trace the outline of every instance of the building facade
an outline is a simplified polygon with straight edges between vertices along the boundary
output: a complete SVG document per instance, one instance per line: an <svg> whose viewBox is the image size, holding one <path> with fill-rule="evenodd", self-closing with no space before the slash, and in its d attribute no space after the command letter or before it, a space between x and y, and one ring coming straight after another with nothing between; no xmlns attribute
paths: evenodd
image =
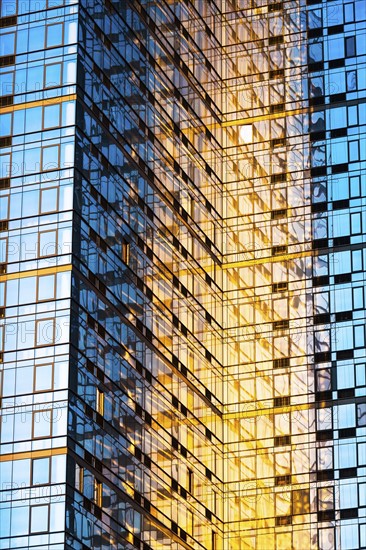
<svg viewBox="0 0 366 550"><path fill-rule="evenodd" d="M1 243L0 466L0 548L66 549L213 550L355 550L366 548L365 249L366 143L366 0L288 0L270 3L253 0L0 0L1 53L0 142Z"/></svg>

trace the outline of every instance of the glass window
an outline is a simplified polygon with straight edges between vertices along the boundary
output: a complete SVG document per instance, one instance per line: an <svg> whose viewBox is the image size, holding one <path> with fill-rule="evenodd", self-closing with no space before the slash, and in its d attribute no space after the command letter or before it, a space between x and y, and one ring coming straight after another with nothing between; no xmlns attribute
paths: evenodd
<svg viewBox="0 0 366 550"><path fill-rule="evenodd" d="M57 46L62 44L63 40L63 24L59 23L61 24L57 24L49 25L47 28L47 33L46 46L47 48Z"/></svg>
<svg viewBox="0 0 366 550"><path fill-rule="evenodd" d="M0 218L1 220L8 219L9 215L8 216L9 206L9 196L1 196L0 207Z"/></svg>
<svg viewBox="0 0 366 550"><path fill-rule="evenodd" d="M32 435L32 414L26 411L25 413L15 415L14 428L14 441L23 441L31 439ZM31 389L29 386L26 393L30 393Z"/></svg>
<svg viewBox="0 0 366 550"><path fill-rule="evenodd" d="M340 108L336 108L328 110L330 121L330 128L333 129L346 127L347 123L346 117L347 111L345 107L338 107Z"/></svg>
<svg viewBox="0 0 366 550"><path fill-rule="evenodd" d="M351 234L350 233L350 218L348 213L343 214L334 215L333 218L333 235L334 237L338 237Z"/></svg>
<svg viewBox="0 0 366 550"><path fill-rule="evenodd" d="M32 460L32 485L48 484L50 481L50 458L46 457L48 458L44 458L36 459Z"/></svg>
<svg viewBox="0 0 366 550"><path fill-rule="evenodd" d="M18 460L14 461L13 466L12 479L13 483L19 486L23 485L23 487L28 486L30 482L30 459L26 459L22 460Z"/></svg>
<svg viewBox="0 0 366 550"><path fill-rule="evenodd" d="M49 505L41 505L37 506L31 506L30 510L31 512L31 516L30 529L31 533L35 533L46 532L48 531L49 519Z"/></svg>
<svg viewBox="0 0 366 550"><path fill-rule="evenodd" d="M38 287L37 300L40 301L54 299L55 295L55 281L56 283L55 275L47 275L45 276L40 276L38 279Z"/></svg>
<svg viewBox="0 0 366 550"><path fill-rule="evenodd" d="M13 115L13 135L22 134L25 132L25 113L24 109L19 111L15 111Z"/></svg>
<svg viewBox="0 0 366 550"><path fill-rule="evenodd" d="M67 102L63 103L62 108L62 123L61 121L62 126L72 125L75 124L75 102L73 101L71 102Z"/></svg>
<svg viewBox="0 0 366 550"><path fill-rule="evenodd" d="M42 147L42 171L51 170L56 170L59 166L59 154L60 150L58 145L53 146Z"/></svg>
<svg viewBox="0 0 366 550"><path fill-rule="evenodd" d="M20 279L19 284L19 304L24 304L31 303L36 301L36 277L28 277Z"/></svg>
<svg viewBox="0 0 366 550"><path fill-rule="evenodd" d="M359 386L365 386L366 384L366 365L364 364L360 364L356 365L356 385Z"/></svg>
<svg viewBox="0 0 366 550"><path fill-rule="evenodd" d="M12 219L19 219L22 208L22 194L20 193L13 193L11 197L10 207L9 218Z"/></svg>
<svg viewBox="0 0 366 550"><path fill-rule="evenodd" d="M361 193L360 178L359 176L356 176L350 179L351 197L359 197Z"/></svg>
<svg viewBox="0 0 366 550"><path fill-rule="evenodd" d="M352 37L346 37L345 42L346 57L352 57L356 55L356 41L354 36L350 36Z"/></svg>
<svg viewBox="0 0 366 550"><path fill-rule="evenodd" d="M354 141L350 141L348 145L349 151L349 160L350 162L359 160L359 141L357 140L352 140Z"/></svg>
<svg viewBox="0 0 366 550"><path fill-rule="evenodd" d="M55 255L57 252L57 230L51 230L49 231L39 232L39 257L45 257Z"/></svg>
<svg viewBox="0 0 366 550"><path fill-rule="evenodd" d="M104 394L98 387L96 391L97 392L96 397L96 408L97 412L101 415L104 415Z"/></svg>
<svg viewBox="0 0 366 550"><path fill-rule="evenodd" d="M18 303L19 283L19 281L8 281L6 284L6 305L8 306L12 306Z"/></svg>
<svg viewBox="0 0 366 550"><path fill-rule="evenodd" d="M3 96L6 95L12 95L14 90L13 91L14 85L14 72L10 72L6 73L2 73L0 82L1 82L0 94Z"/></svg>
<svg viewBox="0 0 366 550"><path fill-rule="evenodd" d="M50 87L55 87L60 85L61 83L61 71L62 67L61 63L56 64L47 65L45 68L44 86L47 88Z"/></svg>
<svg viewBox="0 0 366 550"><path fill-rule="evenodd" d="M41 127L42 113L42 108L40 107L36 107L32 108L28 108L26 111L26 121L25 130L27 133L32 132L40 131Z"/></svg>
<svg viewBox="0 0 366 550"><path fill-rule="evenodd" d="M45 29L44 25L39 25L37 26L31 25L29 29L29 51L43 50L44 48L44 43Z"/></svg>
<svg viewBox="0 0 366 550"><path fill-rule="evenodd" d="M344 5L344 19L346 23L353 22L354 20L354 3L352 2Z"/></svg>
<svg viewBox="0 0 366 550"><path fill-rule="evenodd" d="M361 427L362 426L366 426L366 404L364 403L362 403L357 405L357 426Z"/></svg>
<svg viewBox="0 0 366 550"><path fill-rule="evenodd" d="M353 483L345 483L341 481L340 484L340 509L347 509L354 508L358 506L358 497L357 484Z"/></svg>
<svg viewBox="0 0 366 550"><path fill-rule="evenodd" d="M334 488L332 487L321 487L323 488L318 488L318 509L321 510L332 510L334 507Z"/></svg>
<svg viewBox="0 0 366 550"><path fill-rule="evenodd" d="M41 152L40 147L34 147L27 149L24 153L24 167L27 172L33 171L35 172L39 172L40 152Z"/></svg>
<svg viewBox="0 0 366 550"><path fill-rule="evenodd" d="M330 42L328 44L329 59L331 60L344 58L344 39L343 37L339 37L328 41Z"/></svg>
<svg viewBox="0 0 366 550"><path fill-rule="evenodd" d="M366 6L364 0L359 0L355 2L355 7L356 21L366 20Z"/></svg>
<svg viewBox="0 0 366 550"><path fill-rule="evenodd" d="M350 106L352 107L348 107L348 126L358 125L358 107L356 106Z"/></svg>
<svg viewBox="0 0 366 550"><path fill-rule="evenodd" d="M0 3L0 13L1 17L5 17L9 16L14 15L17 13L17 0L2 0Z"/></svg>
<svg viewBox="0 0 366 550"><path fill-rule="evenodd" d="M319 111L321 112L312 113L311 116L310 131L313 132L320 132L323 130L325 130L325 126L324 111Z"/></svg>
<svg viewBox="0 0 366 550"><path fill-rule="evenodd" d="M39 66L32 66L28 68L27 75L27 82L26 80L27 91L31 91L38 90L42 89L43 79L43 68L40 64Z"/></svg>
<svg viewBox="0 0 366 550"><path fill-rule="evenodd" d="M36 346L49 345L54 343L55 337L55 319L54 318L50 319L45 319L36 321Z"/></svg>
<svg viewBox="0 0 366 550"><path fill-rule="evenodd" d="M65 481L66 477L66 455L64 454L62 455L57 455L52 457L51 462L52 466L51 467L52 476L51 477L51 483L61 483ZM65 410L61 413L65 414Z"/></svg>
<svg viewBox="0 0 366 550"><path fill-rule="evenodd" d="M33 413L33 438L39 438L50 437L52 430L52 413L53 413L52 409L44 409L46 410L38 411Z"/></svg>
<svg viewBox="0 0 366 550"><path fill-rule="evenodd" d="M366 443L359 443L358 446L358 464L361 465L366 465Z"/></svg>
<svg viewBox="0 0 366 550"><path fill-rule="evenodd" d="M331 150L331 164L340 164L347 163L348 159L347 142L342 139L333 139L330 144Z"/></svg>
<svg viewBox="0 0 366 550"><path fill-rule="evenodd" d="M332 4L330 7L330 5L326 5L327 17L327 22L328 26L333 26L341 24L343 24L343 9L341 4L336 5Z"/></svg>
<svg viewBox="0 0 366 550"><path fill-rule="evenodd" d="M337 390L354 387L354 372L353 365L347 364L345 365L339 365L337 368Z"/></svg>
<svg viewBox="0 0 366 550"><path fill-rule="evenodd" d="M319 550L334 550L335 546L335 532L334 528L322 528L324 529L319 529L318 533L319 543Z"/></svg>
<svg viewBox="0 0 366 550"><path fill-rule="evenodd" d="M35 392L42 391L51 390L53 386L53 364L42 364L35 366L34 390Z"/></svg>
<svg viewBox="0 0 366 550"><path fill-rule="evenodd" d="M361 214L359 213L353 213L355 214L351 214L351 230L352 234L356 235L361 233Z"/></svg>
<svg viewBox="0 0 366 550"><path fill-rule="evenodd" d="M337 330L332 332L333 339L332 343L337 351L342 350L350 349L354 346L353 331L351 326L338 325Z"/></svg>
<svg viewBox="0 0 366 550"><path fill-rule="evenodd" d="M346 443L344 444L340 444L338 448L338 464L335 465L336 468L342 469L347 468L351 468L357 466L356 443Z"/></svg>
<svg viewBox="0 0 366 550"><path fill-rule="evenodd" d="M358 523L348 525L344 524L340 525L341 537L341 546L342 550L354 550L359 548L359 542Z"/></svg>
<svg viewBox="0 0 366 550"><path fill-rule="evenodd" d="M7 481L5 482L9 483L12 478L12 473L13 461L3 461L5 462L0 462L0 480L3 482Z"/></svg>
<svg viewBox="0 0 366 550"><path fill-rule="evenodd" d="M43 126L46 130L48 128L59 127L60 125L60 105L52 105L44 107L44 115Z"/></svg>
<svg viewBox="0 0 366 550"><path fill-rule="evenodd" d="M0 116L0 136L7 136L11 134L12 132L12 115L13 114L9 113L8 114L4 114Z"/></svg>
<svg viewBox="0 0 366 550"><path fill-rule="evenodd" d="M33 369L30 365L29 367L18 367L16 370L16 394L19 395L30 393L32 385L33 373Z"/></svg>
<svg viewBox="0 0 366 550"><path fill-rule="evenodd" d="M314 77L310 79L309 84L309 89L310 97L320 97L324 95L324 79L323 75L318 77Z"/></svg>
<svg viewBox="0 0 366 550"><path fill-rule="evenodd" d="M17 37L16 52L17 54L24 53L28 51L28 34L29 36L28 28L22 28L24 29L19 28L17 32ZM23 88L24 87L25 77L20 80L23 84ZM21 73L25 74L25 68Z"/></svg>
<svg viewBox="0 0 366 550"><path fill-rule="evenodd" d="M343 71L335 70L331 70L329 71L328 82L328 88L329 94L345 93L345 75Z"/></svg>
<svg viewBox="0 0 366 550"><path fill-rule="evenodd" d="M353 272L362 271L363 267L363 262L362 251L358 250L354 251L352 251L352 270Z"/></svg>
<svg viewBox="0 0 366 550"><path fill-rule="evenodd" d="M314 43L308 45L308 62L310 63L314 63L323 61L323 46L322 42L314 42Z"/></svg>
<svg viewBox="0 0 366 550"><path fill-rule="evenodd" d="M353 308L356 309L363 309L364 305L364 291L363 287L357 287L353 288Z"/></svg>
<svg viewBox="0 0 366 550"><path fill-rule="evenodd" d="M54 212L57 210L58 204L57 206L58 200L58 187L41 190L41 213Z"/></svg>
<svg viewBox="0 0 366 550"><path fill-rule="evenodd" d="M309 29L320 28L322 27L322 10L320 9L312 9L314 10L309 10L307 15L308 19L308 27Z"/></svg>
<svg viewBox="0 0 366 550"><path fill-rule="evenodd" d="M9 154L5 154L0 156L0 178L7 177L11 176L11 155Z"/></svg>
<svg viewBox="0 0 366 550"><path fill-rule="evenodd" d="M341 429L345 428L354 427L356 423L355 414L355 404L350 404L348 405L342 405L338 407L338 428Z"/></svg>
<svg viewBox="0 0 366 550"><path fill-rule="evenodd" d="M28 533L29 525L29 508L25 506L13 506L11 513L11 536L19 536L24 535Z"/></svg>
<svg viewBox="0 0 366 550"><path fill-rule="evenodd" d="M15 33L6 33L1 36L0 45L0 56L4 56L13 55L15 52Z"/></svg>
<svg viewBox="0 0 366 550"><path fill-rule="evenodd" d="M346 74L346 83L347 91L353 91L357 90L357 72L354 70L350 71L349 70Z"/></svg>
<svg viewBox="0 0 366 550"><path fill-rule="evenodd" d="M331 409L329 408L325 408L323 409L319 409L317 412L317 426L319 430L323 430L332 429L332 418Z"/></svg>
<svg viewBox="0 0 366 550"><path fill-rule="evenodd" d="M361 483L358 485L359 493L359 505L365 507L366 505L366 483ZM361 545L363 546L362 542L361 540ZM366 536L366 533L365 534Z"/></svg>

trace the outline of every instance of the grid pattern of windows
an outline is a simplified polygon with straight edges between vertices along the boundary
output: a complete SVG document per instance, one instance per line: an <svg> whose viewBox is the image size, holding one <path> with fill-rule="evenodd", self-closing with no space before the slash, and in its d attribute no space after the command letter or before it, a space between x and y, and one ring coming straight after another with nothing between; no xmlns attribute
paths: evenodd
<svg viewBox="0 0 366 550"><path fill-rule="evenodd" d="M365 176L366 0L270 2L235 0L189 2L180 0L0 0L0 217L0 463L1 495L0 547L5 548L104 550L111 548L147 550L353 550L366 547L366 411L364 258Z"/></svg>
<svg viewBox="0 0 366 550"><path fill-rule="evenodd" d="M75 2L51 0L36 2L25 0L1 0L0 5L0 128L0 192L1 208L0 231L1 268L0 281L1 316L0 339L0 394L1 416L0 441L0 497L1 501L0 544L2 548L64 548L65 536L68 409L72 231L74 179L75 107L78 21Z"/></svg>

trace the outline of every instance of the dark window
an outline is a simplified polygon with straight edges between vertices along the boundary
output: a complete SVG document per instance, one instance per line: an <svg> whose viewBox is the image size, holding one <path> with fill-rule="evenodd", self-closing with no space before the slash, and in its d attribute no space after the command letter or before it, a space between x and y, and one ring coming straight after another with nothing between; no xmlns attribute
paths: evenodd
<svg viewBox="0 0 366 550"><path fill-rule="evenodd" d="M345 53L346 57L352 57L356 55L356 41L354 36L350 36L352 37L346 37L345 42Z"/></svg>

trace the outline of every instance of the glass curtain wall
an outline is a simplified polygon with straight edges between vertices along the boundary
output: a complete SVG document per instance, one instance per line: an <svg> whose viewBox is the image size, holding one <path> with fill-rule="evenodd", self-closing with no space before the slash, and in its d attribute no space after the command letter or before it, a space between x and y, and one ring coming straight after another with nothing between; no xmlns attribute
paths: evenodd
<svg viewBox="0 0 366 550"><path fill-rule="evenodd" d="M365 506L366 433L364 312L365 78L366 0L350 2L303 0L269 3L259 0L186 1L178 0L1 0L0 78L1 305L0 402L1 548L69 549L210 550L353 550L366 547Z"/></svg>

